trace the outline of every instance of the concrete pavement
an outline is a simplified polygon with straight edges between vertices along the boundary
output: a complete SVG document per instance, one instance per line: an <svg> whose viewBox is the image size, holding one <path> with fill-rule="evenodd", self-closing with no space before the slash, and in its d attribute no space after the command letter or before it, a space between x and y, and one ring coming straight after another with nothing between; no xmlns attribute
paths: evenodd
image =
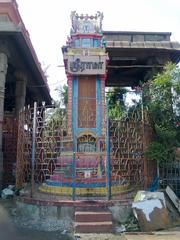
<svg viewBox="0 0 180 240"><path fill-rule="evenodd" d="M180 231L169 231L165 232L157 232L150 234L146 233L130 234L125 234L125 236L124 240L180 240Z"/></svg>

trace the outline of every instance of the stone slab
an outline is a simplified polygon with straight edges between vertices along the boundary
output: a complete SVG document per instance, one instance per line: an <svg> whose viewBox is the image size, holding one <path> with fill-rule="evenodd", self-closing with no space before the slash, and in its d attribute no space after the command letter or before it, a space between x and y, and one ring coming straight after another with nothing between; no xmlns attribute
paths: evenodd
<svg viewBox="0 0 180 240"><path fill-rule="evenodd" d="M75 232L78 233L111 233L112 231L113 226L112 221L108 222L83 222L85 223L80 222L76 222L75 227Z"/></svg>
<svg viewBox="0 0 180 240"><path fill-rule="evenodd" d="M99 212L94 212L90 211L92 212L86 211L87 212L83 211L77 211L79 212L75 212L75 221L80 222L97 222L108 221L112 221L112 216L110 212L103 212L105 211Z"/></svg>
<svg viewBox="0 0 180 240"><path fill-rule="evenodd" d="M133 208L135 212L135 214L138 220L141 231L146 232L153 231L157 230L168 229L170 225L169 220L168 214L166 209L163 204L161 200L157 199L153 199L149 200L141 201L133 203Z"/></svg>
<svg viewBox="0 0 180 240"><path fill-rule="evenodd" d="M169 197L173 203L175 207L176 207L180 214L180 200L179 199L174 192L168 185L166 188L166 192Z"/></svg>

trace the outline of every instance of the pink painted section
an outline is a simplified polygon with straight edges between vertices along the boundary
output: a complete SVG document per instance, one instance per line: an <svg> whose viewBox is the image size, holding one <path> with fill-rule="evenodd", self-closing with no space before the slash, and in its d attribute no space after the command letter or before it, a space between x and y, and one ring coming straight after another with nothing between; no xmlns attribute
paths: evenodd
<svg viewBox="0 0 180 240"><path fill-rule="evenodd" d="M82 156L76 159L76 168L88 168L97 167L100 159L98 158L96 158L93 156L86 155L88 156ZM71 165L73 160L72 157L63 157L58 159L56 165L63 167L68 166L66 165ZM104 161L106 160L102 159L102 163L104 166Z"/></svg>
<svg viewBox="0 0 180 240"><path fill-rule="evenodd" d="M106 132L106 109L105 94L105 81L106 77L105 76L101 76L100 78L101 84L101 93L102 109L102 135L105 136Z"/></svg>
<svg viewBox="0 0 180 240"><path fill-rule="evenodd" d="M85 154L81 154L83 155L76 156L76 181L80 183L103 183L105 180L105 156L96 156ZM63 156L59 158L58 157L56 164L56 168L53 175L49 176L51 181L60 182L71 182L72 180L72 160L73 162L72 156ZM88 176L90 177L86 177L86 171L88 171L90 175ZM99 171L101 171L101 175L99 176L98 170Z"/></svg>
<svg viewBox="0 0 180 240"><path fill-rule="evenodd" d="M67 113L68 117L68 135L71 135L72 133L72 76L68 75L70 76L67 76L68 80L68 104L67 111L68 115Z"/></svg>

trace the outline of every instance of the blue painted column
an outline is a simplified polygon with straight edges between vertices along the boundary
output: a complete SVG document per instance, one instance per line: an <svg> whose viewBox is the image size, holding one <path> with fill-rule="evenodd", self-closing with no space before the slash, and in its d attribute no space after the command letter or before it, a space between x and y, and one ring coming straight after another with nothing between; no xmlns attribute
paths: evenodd
<svg viewBox="0 0 180 240"><path fill-rule="evenodd" d="M75 201L76 199L76 155L74 140L73 141L73 154L72 169L72 200Z"/></svg>
<svg viewBox="0 0 180 240"><path fill-rule="evenodd" d="M75 78L73 78L72 87L72 120L72 131L73 137L72 135L73 143L73 148L72 165L72 200L75 201L76 199L76 150L77 152L76 145L77 127L77 93L78 95L77 88L77 77Z"/></svg>

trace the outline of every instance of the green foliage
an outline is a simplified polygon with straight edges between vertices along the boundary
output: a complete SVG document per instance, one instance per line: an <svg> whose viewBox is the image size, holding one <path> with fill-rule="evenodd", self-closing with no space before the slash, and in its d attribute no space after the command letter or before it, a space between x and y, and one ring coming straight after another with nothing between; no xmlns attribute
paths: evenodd
<svg viewBox="0 0 180 240"><path fill-rule="evenodd" d="M56 89L57 92L59 97L59 100L54 103L60 107L64 107L65 108L67 107L68 99L68 86L64 84L63 86L60 86L57 88Z"/></svg>
<svg viewBox="0 0 180 240"><path fill-rule="evenodd" d="M157 141L153 141L149 146L146 151L145 154L146 156L149 160L158 161L156 162L161 163L167 160L170 156L169 151L170 153L170 149L167 149L165 145Z"/></svg>
<svg viewBox="0 0 180 240"><path fill-rule="evenodd" d="M46 120L49 126L50 125L56 125L54 124L59 125L57 124L61 125L64 120L65 122L66 118L66 113L64 109L57 107L53 108L49 108L46 113L46 117L47 116Z"/></svg>
<svg viewBox="0 0 180 240"><path fill-rule="evenodd" d="M133 103L133 105L128 108L127 111L127 115L128 117L133 119L135 116L136 114L136 119L137 119L141 120L142 118L142 102L140 101L138 102L134 100Z"/></svg>
<svg viewBox="0 0 180 240"><path fill-rule="evenodd" d="M147 158L151 160L155 160L160 163L161 162L173 159L174 154L173 153L175 147L180 145L180 138L179 129L177 126L177 122L179 118L180 108L179 98L180 90L180 69L176 66L172 64L168 64L164 67L164 71L162 73L158 73L153 79L142 85L144 96L144 106L148 111L151 124L154 130L155 136L154 141L150 145L146 151Z"/></svg>
<svg viewBox="0 0 180 240"><path fill-rule="evenodd" d="M125 108L124 96L127 92L128 91L124 88L114 87L115 88L111 88L107 95L109 102L109 118L112 119L117 119L121 118L124 112Z"/></svg>
<svg viewBox="0 0 180 240"><path fill-rule="evenodd" d="M60 126L66 121L67 113L68 94L68 86L66 85L64 85L59 87L55 90L58 92L59 100L55 101L54 102L54 108L49 108L46 114L48 117L46 120L49 126L59 125Z"/></svg>
<svg viewBox="0 0 180 240"><path fill-rule="evenodd" d="M173 129L172 127L172 129L165 126L155 124L156 138L165 145L167 144L169 146L174 145L175 141L176 141L177 132L175 128Z"/></svg>

